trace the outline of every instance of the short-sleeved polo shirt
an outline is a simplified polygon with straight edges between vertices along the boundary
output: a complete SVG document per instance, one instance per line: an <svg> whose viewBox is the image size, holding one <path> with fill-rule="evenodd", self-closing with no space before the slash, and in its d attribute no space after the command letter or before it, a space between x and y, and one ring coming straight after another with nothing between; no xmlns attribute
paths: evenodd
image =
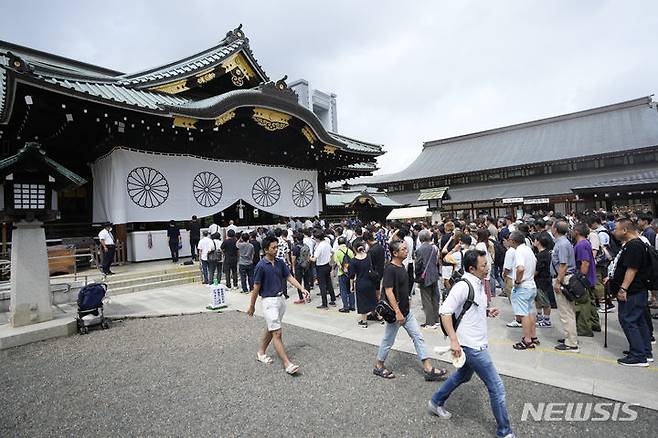
<svg viewBox="0 0 658 438"><path fill-rule="evenodd" d="M275 258L274 263L270 262L267 258L262 258L256 266L254 274L254 283L260 285L259 295L264 298L280 296L285 288L287 279L290 274L290 271L286 263L281 260L282 259Z"/></svg>

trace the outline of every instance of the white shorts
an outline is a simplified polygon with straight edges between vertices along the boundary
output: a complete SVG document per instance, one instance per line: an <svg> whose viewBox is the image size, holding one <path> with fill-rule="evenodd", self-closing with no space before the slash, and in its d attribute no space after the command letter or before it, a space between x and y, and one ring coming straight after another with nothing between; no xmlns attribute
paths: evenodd
<svg viewBox="0 0 658 438"><path fill-rule="evenodd" d="M441 273L442 279L447 280L448 280L451 278L453 270L453 266L449 265L451 266L441 266Z"/></svg>
<svg viewBox="0 0 658 438"><path fill-rule="evenodd" d="M284 295L276 297L266 297L261 299L262 308L268 331L272 332L281 329L282 320L286 310L286 301Z"/></svg>

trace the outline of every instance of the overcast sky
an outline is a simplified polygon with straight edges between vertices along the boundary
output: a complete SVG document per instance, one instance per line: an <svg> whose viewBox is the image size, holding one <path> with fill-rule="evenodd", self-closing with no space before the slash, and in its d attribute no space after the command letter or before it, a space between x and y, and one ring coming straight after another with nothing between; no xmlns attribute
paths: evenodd
<svg viewBox="0 0 658 438"><path fill-rule="evenodd" d="M0 39L126 72L133 72L181 58L215 45L227 32L242 23L256 57L273 80L288 74L289 80L304 77L314 88L338 94L338 127L340 133L385 145L387 153L378 160L384 174L404 169L420 152L423 142L570 112L653 94L658 90L658 1L551 0L539 1L365 1L232 1L190 0L184 1L4 0L0 5Z"/></svg>

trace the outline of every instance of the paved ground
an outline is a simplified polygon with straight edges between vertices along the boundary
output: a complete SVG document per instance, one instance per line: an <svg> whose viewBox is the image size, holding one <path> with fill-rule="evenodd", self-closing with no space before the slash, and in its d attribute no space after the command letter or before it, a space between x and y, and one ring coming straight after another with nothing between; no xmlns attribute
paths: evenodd
<svg viewBox="0 0 658 438"><path fill-rule="evenodd" d="M371 364L376 351L376 346L287 325L285 339L291 355L302 367L301 375L293 378L284 373L278 360L271 366L256 363L254 351L264 322L259 317L251 319L238 312L190 316L133 320L116 323L111 330L37 343L0 352L0 436L202 436L249 436L266 434L270 436L492 436L495 428L485 388L477 378L460 388L446 406L455 413L452 420L444 421L426 414L424 406L438 384L423 382L415 356L392 350L389 364L397 373L397 379L386 381L371 375ZM640 408L635 422L521 422L523 402L590 402L606 400L532 382L504 377L513 426L518 436L599 436L653 437L658 423L658 413Z"/></svg>

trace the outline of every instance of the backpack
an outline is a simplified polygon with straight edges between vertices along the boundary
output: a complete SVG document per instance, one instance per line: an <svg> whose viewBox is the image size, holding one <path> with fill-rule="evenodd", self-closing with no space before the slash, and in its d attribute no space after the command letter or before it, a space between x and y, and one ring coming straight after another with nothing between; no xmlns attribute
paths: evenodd
<svg viewBox="0 0 658 438"><path fill-rule="evenodd" d="M309 267L310 265L310 259L311 255L310 253L310 249L307 244L302 244L300 247L300 251L298 259L298 262L299 266L305 269Z"/></svg>
<svg viewBox="0 0 658 438"><path fill-rule="evenodd" d="M648 290L653 291L658 289L658 250L651 245L647 245L645 242L648 258L647 265L647 277L646 282Z"/></svg>
<svg viewBox="0 0 658 438"><path fill-rule="evenodd" d="M597 234L604 233L608 235L609 241L609 245L601 245L601 251L597 255L595 262L600 265L605 265L609 263L616 258L621 249L621 244L613 234L607 230L597 231Z"/></svg>
<svg viewBox="0 0 658 438"><path fill-rule="evenodd" d="M499 267L497 268L502 268L504 264L505 254L507 250L500 242L492 238L488 239L494 246L495 253L494 258L494 266Z"/></svg>
<svg viewBox="0 0 658 438"><path fill-rule="evenodd" d="M218 264L221 260L221 250L217 248L217 246L215 241L213 238L213 242L214 248L212 251L208 251L207 257L207 261L210 263Z"/></svg>
<svg viewBox="0 0 658 438"><path fill-rule="evenodd" d="M456 314L452 314L452 323L454 331L456 331L463 317L467 311L471 308L473 304L477 305L474 300L474 289L471 283L467 279L461 278L456 282L462 281L466 282L469 290L467 298L463 305L462 309L458 317L454 315ZM446 338L448 335L443 324L442 320L440 320L442 330Z"/></svg>
<svg viewBox="0 0 658 438"><path fill-rule="evenodd" d="M348 255L349 249L346 250L341 250L339 251L343 253L343 256L341 264L341 269L344 274L348 274L347 273L349 269L349 264L352 258Z"/></svg>

